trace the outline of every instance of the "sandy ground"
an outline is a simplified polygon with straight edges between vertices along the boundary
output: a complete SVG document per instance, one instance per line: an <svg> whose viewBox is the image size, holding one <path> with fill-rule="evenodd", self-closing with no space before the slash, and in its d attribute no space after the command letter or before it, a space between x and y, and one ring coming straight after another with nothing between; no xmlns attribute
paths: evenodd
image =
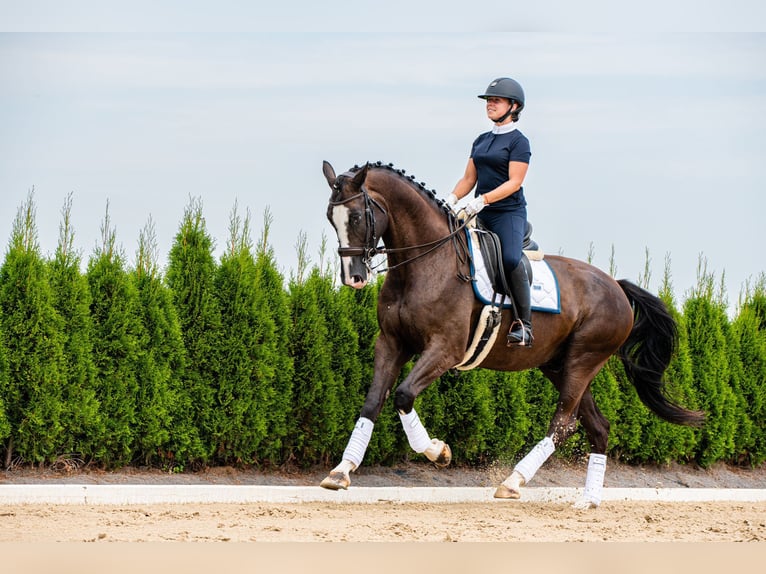
<svg viewBox="0 0 766 574"><path fill-rule="evenodd" d="M724 542L766 542L766 503L649 503L611 502L591 511L577 511L567 504L498 502L487 504L370 504L352 505L328 503L279 504L197 504L114 506L60 505L14 505L0 510L0 542L10 542L318 542L645 542L649 541Z"/></svg>
<svg viewBox="0 0 766 574"><path fill-rule="evenodd" d="M346 542L671 542L766 542L766 503L699 503L605 502L599 509L581 512L564 503L496 501L478 504L389 503L356 505L327 503L267 504L177 504L110 506L68 505L13 505L0 508L0 542L249 542ZM130 469L112 473L85 470L65 471L55 469L0 472L0 485L44 483L127 484L264 484L317 485L328 469L270 473L219 467L198 473L170 474L154 471ZM746 469L718 466L707 470L676 465L658 468L609 464L605 487L766 488L766 468ZM501 465L480 469L460 468L436 469L425 463L409 463L390 468L363 468L352 476L352 486L496 486L511 470ZM583 486L585 463L569 463L553 459L540 470L531 486Z"/></svg>

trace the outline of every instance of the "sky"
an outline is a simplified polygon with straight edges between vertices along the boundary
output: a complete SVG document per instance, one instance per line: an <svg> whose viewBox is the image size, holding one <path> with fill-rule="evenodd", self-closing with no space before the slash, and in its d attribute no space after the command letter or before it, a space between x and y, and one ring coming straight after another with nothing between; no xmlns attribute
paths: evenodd
<svg viewBox="0 0 766 574"><path fill-rule="evenodd" d="M321 172L324 159L339 173L366 161L392 162L446 198L463 172L474 137L491 128L479 95L495 77L510 76L522 83L528 100L517 127L531 140L532 157L524 189L534 238L546 252L588 260L621 278L639 280L649 256L650 290L658 291L667 262L675 292L681 301L696 284L701 260L724 286L733 307L743 286L766 271L765 174L766 143L766 35L753 24L766 21L766 9L756 2L735 2L727 19L692 2L665 3L665 19L639 12L632 22L607 14L572 27L568 2L548 14L542 1L534 12L522 11L509 32L501 21L474 10L461 20L454 11L428 12L417 2L407 18L396 18L397 0L379 9L331 0L300 11L295 5L253 11L256 3L221 1L214 12L202 2L188 2L181 14L170 0L154 2L153 20L139 17L150 2L101 3L78 0L86 18L71 22L59 3L37 0L25 3L0 1L0 245L5 253L16 213L32 191L42 254L55 252L64 202L71 192L75 244L86 262L100 241L106 207L128 263L134 262L139 233L152 218L162 267L191 198L199 199L218 257L225 247L232 208L250 214L253 243L259 240L266 211L271 214L270 244L287 279L297 266L296 245L304 234L311 262L317 264L323 237L333 258L337 240L325 214L329 191ZM103 4L119 4L127 8L106 12Z"/></svg>

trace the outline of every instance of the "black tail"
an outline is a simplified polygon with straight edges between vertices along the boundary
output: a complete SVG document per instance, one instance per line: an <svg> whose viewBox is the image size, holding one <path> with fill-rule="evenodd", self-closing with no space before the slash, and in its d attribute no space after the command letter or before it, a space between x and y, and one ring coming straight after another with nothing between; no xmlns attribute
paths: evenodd
<svg viewBox="0 0 766 574"><path fill-rule="evenodd" d="M619 354L629 379L634 386L641 401L660 418L675 424L694 426L701 426L704 422L704 412L686 410L665 396L665 384L662 380L663 375L669 364L675 350L678 336L676 323L662 300L645 290L626 280L618 280L619 284L628 298L634 310L634 326L627 340L619 350Z"/></svg>

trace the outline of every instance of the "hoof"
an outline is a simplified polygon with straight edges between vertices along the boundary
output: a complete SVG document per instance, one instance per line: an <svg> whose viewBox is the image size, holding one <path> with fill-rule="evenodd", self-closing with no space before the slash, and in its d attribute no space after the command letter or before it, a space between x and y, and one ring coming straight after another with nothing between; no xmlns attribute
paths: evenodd
<svg viewBox="0 0 766 574"><path fill-rule="evenodd" d="M452 456L450 447L445 442L443 447L438 457L433 461L434 465L440 468L444 468L450 465Z"/></svg>
<svg viewBox="0 0 766 574"><path fill-rule="evenodd" d="M494 498L501 499L520 499L521 495L518 490L514 490L510 488L503 484L501 484L496 490L494 494Z"/></svg>
<svg viewBox="0 0 766 574"><path fill-rule="evenodd" d="M329 474L320 484L321 487L331 490L347 490L350 484L350 479L348 475L342 472L334 471Z"/></svg>
<svg viewBox="0 0 766 574"><path fill-rule="evenodd" d="M580 499L571 506L577 510L586 510L595 509L599 506L596 502L589 500L584 499Z"/></svg>

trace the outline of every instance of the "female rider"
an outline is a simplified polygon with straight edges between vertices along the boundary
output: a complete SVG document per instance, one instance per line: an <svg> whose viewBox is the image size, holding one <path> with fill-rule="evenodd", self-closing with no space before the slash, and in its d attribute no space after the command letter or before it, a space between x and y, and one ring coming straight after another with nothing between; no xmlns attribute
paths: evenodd
<svg viewBox="0 0 766 574"><path fill-rule="evenodd" d="M483 226L497 235L501 243L504 269L516 308L519 320L514 321L507 336L507 344L530 347L533 341L530 302L530 287L525 266L521 261L523 240L527 225L526 203L522 185L527 172L531 154L529 140L516 127L519 115L525 104L525 97L521 85L511 78L503 77L491 82L483 95L478 96L486 101L487 116L494 124L493 129L478 136L474 142L465 172L448 198L448 203L453 206L475 188L475 197L464 207L468 217L480 213L477 217Z"/></svg>

